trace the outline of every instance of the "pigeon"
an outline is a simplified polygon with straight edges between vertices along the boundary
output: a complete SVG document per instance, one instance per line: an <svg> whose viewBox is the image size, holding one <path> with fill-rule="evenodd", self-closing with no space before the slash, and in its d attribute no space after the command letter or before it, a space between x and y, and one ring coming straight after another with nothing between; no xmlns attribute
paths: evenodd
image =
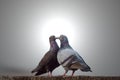
<svg viewBox="0 0 120 80"><path fill-rule="evenodd" d="M57 60L57 53L59 49L59 47L56 41L55 42L56 39L54 35L49 37L50 49L49 50L44 56L41 60L38 65L35 69L31 71L31 73L38 72L34 75L37 76L48 72L48 76L52 77L50 76L52 76L52 71L60 65Z"/></svg>
<svg viewBox="0 0 120 80"><path fill-rule="evenodd" d="M72 70L72 77L74 73L74 72L79 69L84 72L88 72L88 71L92 72L90 67L86 64L82 57L77 53L79 52L77 52L69 45L68 38L64 35L60 35L60 37L55 37L60 40L60 48L57 55L57 59L60 65L62 65L65 70L65 72L63 76L64 77L65 77L67 72L69 71L67 70Z"/></svg>

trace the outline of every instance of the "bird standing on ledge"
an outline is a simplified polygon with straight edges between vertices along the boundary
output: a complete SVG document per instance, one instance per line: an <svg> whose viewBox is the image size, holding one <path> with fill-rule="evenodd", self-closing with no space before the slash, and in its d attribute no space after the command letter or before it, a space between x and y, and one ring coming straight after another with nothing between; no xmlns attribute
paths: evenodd
<svg viewBox="0 0 120 80"><path fill-rule="evenodd" d="M61 43L60 48L58 52L57 58L60 65L61 64L65 70L65 72L63 76L64 77L68 71L68 70L72 70L73 71L72 74L73 77L74 72L79 69L84 72L88 72L88 71L92 72L90 68L85 62L81 56L74 50L73 49L69 44L67 37L64 35L59 35L61 36L56 38L59 39Z"/></svg>
<svg viewBox="0 0 120 80"><path fill-rule="evenodd" d="M49 50L44 56L41 60L37 67L32 71L30 72L32 73L37 72L35 75L35 76L43 74L49 72L48 75L49 76L51 77L52 75L52 71L60 65L57 60L57 53L59 49L58 45L55 40L56 40L55 36L50 36L49 39L50 45L50 49Z"/></svg>

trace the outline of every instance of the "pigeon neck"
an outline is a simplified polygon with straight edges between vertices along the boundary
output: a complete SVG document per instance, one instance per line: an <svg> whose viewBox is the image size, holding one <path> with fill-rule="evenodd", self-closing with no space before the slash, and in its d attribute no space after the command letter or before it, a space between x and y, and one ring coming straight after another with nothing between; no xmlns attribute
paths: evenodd
<svg viewBox="0 0 120 80"><path fill-rule="evenodd" d="M56 42L55 41L51 41L50 44L50 50L55 50L59 49L59 48Z"/></svg>
<svg viewBox="0 0 120 80"><path fill-rule="evenodd" d="M68 42L62 42L61 44L61 48L71 48L71 47Z"/></svg>

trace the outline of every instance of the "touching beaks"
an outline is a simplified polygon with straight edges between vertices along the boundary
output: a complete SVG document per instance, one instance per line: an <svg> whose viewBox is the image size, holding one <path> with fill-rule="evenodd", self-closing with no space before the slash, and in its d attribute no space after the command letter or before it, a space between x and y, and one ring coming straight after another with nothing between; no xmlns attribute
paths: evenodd
<svg viewBox="0 0 120 80"><path fill-rule="evenodd" d="M56 37L56 39L59 39L59 37Z"/></svg>

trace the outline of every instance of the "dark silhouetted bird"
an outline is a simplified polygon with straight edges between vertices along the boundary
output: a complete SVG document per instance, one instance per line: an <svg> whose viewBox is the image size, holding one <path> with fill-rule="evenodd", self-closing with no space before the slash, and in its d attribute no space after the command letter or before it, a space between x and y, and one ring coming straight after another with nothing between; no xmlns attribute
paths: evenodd
<svg viewBox="0 0 120 80"><path fill-rule="evenodd" d="M88 71L92 72L90 68L85 62L81 56L74 50L73 49L69 44L67 37L64 35L60 35L60 37L57 37L60 41L61 42L59 51L58 52L57 58L60 65L61 64L65 70L65 72L63 76L65 76L68 71L68 70L72 70L73 71L72 74L73 77L74 72L79 69L84 72L88 72Z"/></svg>
<svg viewBox="0 0 120 80"><path fill-rule="evenodd" d="M36 68L32 71L30 72L32 73L37 72L35 75L35 76L43 74L48 72L48 76L52 76L52 71L60 65L57 60L57 53L59 49L59 48L55 40L56 40L55 36L50 36L49 39L50 45L50 49L49 50L44 56L41 60Z"/></svg>

